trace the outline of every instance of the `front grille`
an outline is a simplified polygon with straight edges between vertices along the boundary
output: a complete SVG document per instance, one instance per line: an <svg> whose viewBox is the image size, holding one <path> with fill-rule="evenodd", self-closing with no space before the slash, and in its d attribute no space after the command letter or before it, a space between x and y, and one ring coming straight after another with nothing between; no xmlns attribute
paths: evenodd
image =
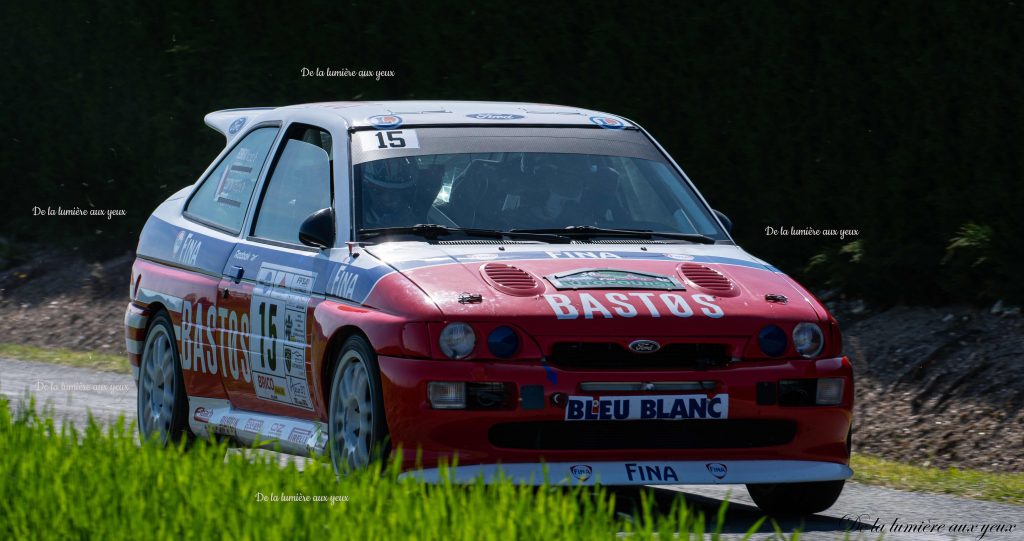
<svg viewBox="0 0 1024 541"><path fill-rule="evenodd" d="M702 343L679 343L669 344L652 353L635 353L615 342L562 342L553 345L551 354L546 358L549 364L567 370L582 370L593 369L602 370L675 369L701 370L726 365L731 359L726 344Z"/></svg>
<svg viewBox="0 0 1024 541"><path fill-rule="evenodd" d="M647 421L583 421L579 422L545 421L495 424L489 431L489 442L496 447L514 449L549 450L678 449L709 449L750 448L783 445L792 441L796 432L796 422L787 420L727 419L723 420Z"/></svg>

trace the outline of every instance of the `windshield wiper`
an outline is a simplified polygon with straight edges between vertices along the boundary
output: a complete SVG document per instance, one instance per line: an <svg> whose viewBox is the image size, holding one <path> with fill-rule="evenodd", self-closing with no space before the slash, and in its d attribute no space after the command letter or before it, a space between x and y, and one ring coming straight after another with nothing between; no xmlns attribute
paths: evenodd
<svg viewBox="0 0 1024 541"><path fill-rule="evenodd" d="M605 228L587 225L575 225L562 228L520 229L514 229L510 232L523 233L531 233L554 234L575 238L592 238L604 236L647 239L664 238L706 244L713 244L717 241L707 235L670 232L661 232L648 230L620 229Z"/></svg>
<svg viewBox="0 0 1024 541"><path fill-rule="evenodd" d="M490 229L451 227L438 224L419 224L411 226L406 226L360 229L359 234L360 239L396 235L415 235L434 240L441 236L456 235L462 235L500 239L524 239L548 242L559 242L563 243L571 241L569 237L555 233L524 231L505 231Z"/></svg>

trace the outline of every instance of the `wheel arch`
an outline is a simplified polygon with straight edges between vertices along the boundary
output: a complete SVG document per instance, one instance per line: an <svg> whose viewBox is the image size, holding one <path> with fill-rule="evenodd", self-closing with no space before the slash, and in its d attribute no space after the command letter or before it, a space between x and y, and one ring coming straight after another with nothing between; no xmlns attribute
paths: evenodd
<svg viewBox="0 0 1024 541"><path fill-rule="evenodd" d="M337 358L345 342L352 336L361 336L371 347L373 351L373 345L367 334L360 327L350 324L337 328L329 339L325 348L321 366L321 398L326 409L329 404L331 387L330 383L332 380L337 363Z"/></svg>
<svg viewBox="0 0 1024 541"><path fill-rule="evenodd" d="M171 316L172 327L174 322L169 309L160 301L154 301L149 303L145 307L146 313L146 321L145 328L147 333L157 315L162 312L166 312L170 318ZM175 337L175 341L177 341L177 337Z"/></svg>
<svg viewBox="0 0 1024 541"><path fill-rule="evenodd" d="M151 331L162 314L166 315L171 352L171 363L174 368L174 393L173 418L171 431L175 434L169 441L177 442L180 438L184 438L186 446L190 445L195 436L192 432L187 420L189 408L189 395L180 363L180 351L179 340L172 311L164 303L153 301L141 308L145 311L145 318L143 344L149 341ZM142 410L137 406L136 416L141 436L143 433ZM137 402L142 400L143 392L140 381L136 380L138 397ZM144 345L139 357L141 369L146 349Z"/></svg>

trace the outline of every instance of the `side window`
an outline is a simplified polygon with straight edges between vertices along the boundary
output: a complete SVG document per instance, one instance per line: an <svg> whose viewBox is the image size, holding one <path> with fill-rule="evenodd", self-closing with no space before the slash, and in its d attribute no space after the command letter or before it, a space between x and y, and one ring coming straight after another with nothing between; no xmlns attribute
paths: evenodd
<svg viewBox="0 0 1024 541"><path fill-rule="evenodd" d="M331 155L331 138L329 133L322 129L304 125L293 125L287 132L263 193L252 235L260 238L295 244L299 244L298 231L302 222L315 211L332 206Z"/></svg>
<svg viewBox="0 0 1024 541"><path fill-rule="evenodd" d="M277 127L257 128L240 141L205 180L188 203L185 213L189 216L229 230L235 233L239 232L258 178L271 146L279 130Z"/></svg>

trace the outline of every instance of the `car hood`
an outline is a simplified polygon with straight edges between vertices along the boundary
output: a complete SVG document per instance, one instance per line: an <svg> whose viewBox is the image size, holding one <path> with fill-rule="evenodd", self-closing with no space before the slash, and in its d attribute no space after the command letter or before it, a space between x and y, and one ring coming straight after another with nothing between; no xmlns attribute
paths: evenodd
<svg viewBox="0 0 1024 541"><path fill-rule="evenodd" d="M782 272L733 245L652 244L536 244L468 245L413 242L394 242L362 248L371 255L396 270L426 294L440 310L446 320L478 320L501 321L521 328L534 335L635 334L639 330L648 335L749 336L768 321L824 321L828 314L810 294Z"/></svg>

